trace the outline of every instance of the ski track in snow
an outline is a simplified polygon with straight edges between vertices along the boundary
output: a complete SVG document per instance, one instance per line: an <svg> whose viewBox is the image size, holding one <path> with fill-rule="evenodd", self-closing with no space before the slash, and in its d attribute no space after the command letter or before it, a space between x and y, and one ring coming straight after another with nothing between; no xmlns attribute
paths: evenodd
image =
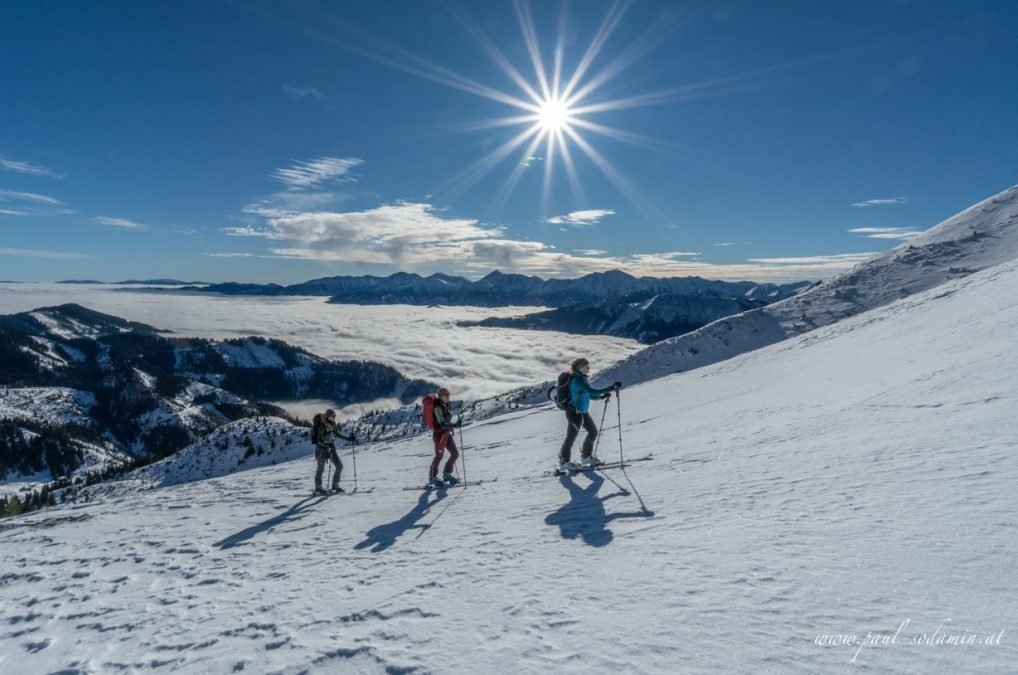
<svg viewBox="0 0 1018 675"><path fill-rule="evenodd" d="M565 426L560 413L545 406L473 424L465 435L468 478L500 478L484 486L435 492L402 492L402 486L423 482L431 450L423 437L360 449L357 459L360 483L377 491L353 497L310 498L314 464L310 458L94 503L58 507L0 524L0 671L5 672L424 672L1008 672L1017 661L1016 555L1016 358L1011 339L1018 329L1018 263L1008 263L794 339L699 370L646 383L622 392L623 435L629 456L655 455L627 470L565 478L536 478L553 460ZM823 647L814 643L818 634L892 633L908 618L910 634L931 633L942 623L953 634L1006 632L999 646L904 645ZM604 432L599 454L610 461L618 451L617 430ZM347 453L343 483L349 486L353 468ZM613 401L604 427L614 426Z"/></svg>

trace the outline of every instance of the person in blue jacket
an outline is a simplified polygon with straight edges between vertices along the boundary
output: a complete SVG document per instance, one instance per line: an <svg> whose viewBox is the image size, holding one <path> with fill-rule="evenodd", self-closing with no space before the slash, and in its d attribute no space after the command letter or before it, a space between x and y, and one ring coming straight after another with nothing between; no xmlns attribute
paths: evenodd
<svg viewBox="0 0 1018 675"><path fill-rule="evenodd" d="M603 463L600 459L593 456L594 443L599 429L588 411L591 399L609 399L612 391L617 391L622 385L617 380L611 387L601 388L591 388L587 378L590 368L588 360L584 358L578 358L571 364L571 379L569 387L570 397L564 411L568 421L567 434L559 453L560 470L565 471L576 470L580 467L571 461L571 450L582 426L586 433L581 452L580 466L596 466Z"/></svg>

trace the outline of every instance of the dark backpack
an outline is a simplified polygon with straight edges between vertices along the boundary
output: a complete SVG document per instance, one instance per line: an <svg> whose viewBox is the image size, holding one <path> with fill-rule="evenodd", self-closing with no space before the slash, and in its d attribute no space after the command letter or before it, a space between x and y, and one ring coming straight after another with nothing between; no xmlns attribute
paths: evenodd
<svg viewBox="0 0 1018 675"><path fill-rule="evenodd" d="M553 401L559 409L566 410L571 407L571 397L570 390L572 375L570 372L562 372L558 377L557 384L552 386L548 392L549 399Z"/></svg>
<svg viewBox="0 0 1018 675"><path fill-rule="evenodd" d="M424 424L433 431L437 431L437 425L434 414L434 409L438 399L435 394L427 394L422 401L422 415Z"/></svg>
<svg viewBox="0 0 1018 675"><path fill-rule="evenodd" d="M310 429L310 439L312 443L317 445L321 428L323 425L322 413L314 415L311 431Z"/></svg>

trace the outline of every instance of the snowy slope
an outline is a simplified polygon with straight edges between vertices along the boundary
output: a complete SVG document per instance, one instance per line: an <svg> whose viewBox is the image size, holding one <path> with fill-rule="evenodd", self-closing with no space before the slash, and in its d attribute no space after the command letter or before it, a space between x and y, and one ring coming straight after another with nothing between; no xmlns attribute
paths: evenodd
<svg viewBox="0 0 1018 675"><path fill-rule="evenodd" d="M153 488L174 485L223 476L236 472L311 457L312 452L308 442L309 429L295 426L282 419L273 417L257 417L238 420L223 425L167 458L132 472L120 479L71 492L68 496L77 499L101 499Z"/></svg>
<svg viewBox="0 0 1018 675"><path fill-rule="evenodd" d="M2 387L0 391L0 419L8 419L27 418L39 421L66 424L90 425L89 409L95 405L95 396L92 392L62 387L30 387L14 388Z"/></svg>
<svg viewBox="0 0 1018 675"><path fill-rule="evenodd" d="M965 210L910 241L793 297L762 308L719 320L693 332L663 341L630 356L602 374L602 381L642 382L667 374L692 370L801 334L966 275L1018 257L1018 185Z"/></svg>
<svg viewBox="0 0 1018 675"><path fill-rule="evenodd" d="M627 470L563 479L540 477L565 429L561 413L546 407L523 409L466 428L468 477L499 479L483 486L434 493L402 491L401 486L423 480L430 453L423 437L359 450L360 483L377 491L353 497L309 498L314 464L307 459L95 503L61 507L0 523L0 672L348 672L561 673L1012 672L1018 659L1018 607L1014 602L1018 461L1014 457L1018 312L1018 263L1010 262L717 365L633 386L622 393L623 438L628 456L654 455ZM877 633L890 638L905 624L893 644L824 646L822 636ZM619 451L613 402L599 453L609 458Z"/></svg>

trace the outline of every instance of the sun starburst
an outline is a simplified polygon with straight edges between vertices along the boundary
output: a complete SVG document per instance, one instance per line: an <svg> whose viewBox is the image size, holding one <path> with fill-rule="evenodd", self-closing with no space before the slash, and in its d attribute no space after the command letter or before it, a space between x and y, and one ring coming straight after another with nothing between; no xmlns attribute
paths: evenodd
<svg viewBox="0 0 1018 675"><path fill-rule="evenodd" d="M629 44L611 54L608 45L634 0L614 0L578 61L565 73L564 55L568 26L567 4L563 2L556 37L542 47L527 0L514 0L515 15L534 75L526 77L475 22L453 6L450 10L467 32L516 87L517 91L499 89L495 84L483 83L393 44L356 30L342 39L316 25L304 29L319 38L389 66L504 105L514 111L506 116L459 124L456 130L465 132L517 127L517 132L437 187L435 191L451 198L474 184L515 156L514 165L493 203L494 207L510 198L523 174L538 159L543 161L543 206L547 205L557 165L563 165L578 208L588 206L575 159L582 156L608 179L625 197L647 213L657 211L593 143L592 135L656 150L681 150L680 146L592 120L602 113L690 100L742 88L749 80L774 68L610 99L602 96L605 87L654 50L690 14L688 9L661 15ZM553 58L544 60L549 49Z"/></svg>
<svg viewBox="0 0 1018 675"><path fill-rule="evenodd" d="M483 31L463 15L457 18L500 69L519 89L522 94L513 94L456 75L454 80L432 75L434 79L485 98L497 101L517 110L518 114L461 125L463 131L522 126L520 131L450 179L441 189L451 194L464 191L514 155L519 158L495 200L496 205L503 203L511 196L523 174L537 153L543 152L543 207L547 206L557 166L563 165L578 208L586 207L586 198L572 151L577 150L627 197L639 206L648 205L630 182L583 136L593 134L632 144L660 149L674 146L634 133L595 122L587 118L598 113L645 105L655 105L669 101L668 91L614 100L596 100L603 86L628 68L671 32L677 20L673 18L657 23L634 42L595 70L594 66L631 2L619 1L611 6L583 55L567 78L563 73L566 15L563 8L551 61L546 64L529 6L525 0L515 0L516 15L533 71L533 77L528 80Z"/></svg>
<svg viewBox="0 0 1018 675"><path fill-rule="evenodd" d="M556 98L550 98L539 103L538 124L545 133L557 133L562 131L569 126L572 121L572 109L564 102Z"/></svg>

